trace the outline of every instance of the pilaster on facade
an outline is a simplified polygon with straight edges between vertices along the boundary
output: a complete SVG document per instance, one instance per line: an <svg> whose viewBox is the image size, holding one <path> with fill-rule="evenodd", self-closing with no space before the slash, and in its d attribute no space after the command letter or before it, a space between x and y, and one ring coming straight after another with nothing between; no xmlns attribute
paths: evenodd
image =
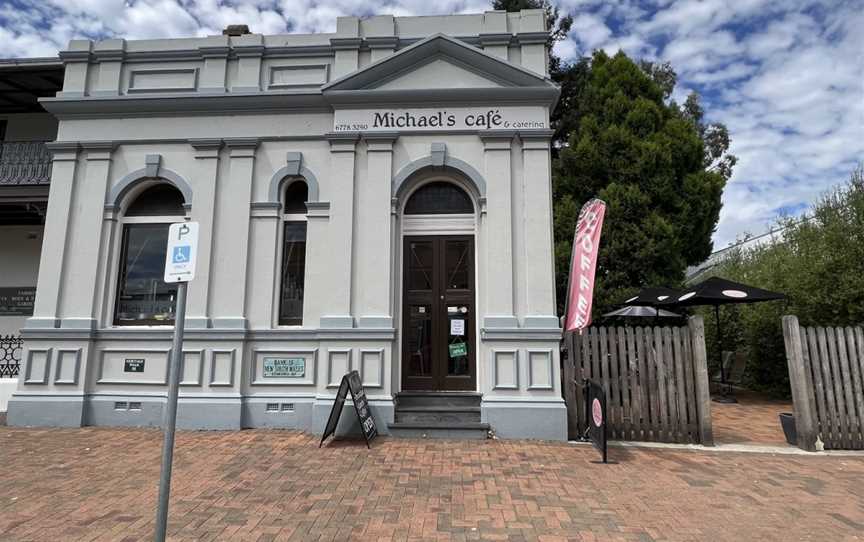
<svg viewBox="0 0 864 542"><path fill-rule="evenodd" d="M530 240L525 247L524 262L531 264L525 266L525 281L527 305L524 320L524 327L555 329L560 326L556 313L555 295L554 254L547 248L553 246L552 202L551 185L551 138L555 131L550 130L527 130L518 134L522 143L522 157L524 174L523 185L523 195L524 207L522 219L524 224L526 239Z"/></svg>
<svg viewBox="0 0 864 542"><path fill-rule="evenodd" d="M359 134L355 132L326 133L326 137L330 144L331 162L331 212L327 230L327 245L329 249L329 267L320 270L328 277L321 282L328 285L322 293L327 301L322 304L329 312L320 316L320 328L349 328L354 326L351 303L352 299L352 279L354 267L353 248L354 227L356 159L356 147L359 140Z"/></svg>
<svg viewBox="0 0 864 542"><path fill-rule="evenodd" d="M109 39L97 43L93 49L93 56L98 63L98 68L99 72L96 85L90 94L96 96L116 96L120 94L121 82L122 65L125 58L125 47L126 43L124 39Z"/></svg>
<svg viewBox="0 0 864 542"><path fill-rule="evenodd" d="M195 204L192 210L191 219L199 223L199 229L196 280L190 283L188 295L186 325L190 328L206 328L210 326L209 305L209 296L213 262L212 257L215 207L216 203L216 189L219 171L220 153L224 142L218 138L190 139L196 161L193 181L195 188Z"/></svg>
<svg viewBox="0 0 864 542"><path fill-rule="evenodd" d="M39 329L59 327L60 322L58 318L61 282L64 270L63 265L68 239L68 230L80 145L76 142L67 142L57 141L46 144L53 161L50 189L43 236L43 244L40 259L39 275L33 314L26 322L25 329Z"/></svg>
<svg viewBox="0 0 864 542"><path fill-rule="evenodd" d="M263 36L259 34L250 34L234 38L233 52L238 58L237 84L232 87L232 92L259 92L261 89L261 69L262 59L265 49L263 42Z"/></svg>
<svg viewBox="0 0 864 542"><path fill-rule="evenodd" d="M219 262L219 266L213 266L211 274L211 290L221 292L209 304L212 308L212 324L214 328L235 329L246 327L245 306L246 302L250 215L251 190L256 152L260 140L256 138L225 138L224 143L229 152L228 172L216 184L215 213L219 220L215 222L212 262Z"/></svg>
<svg viewBox="0 0 864 542"><path fill-rule="evenodd" d="M494 130L480 134L484 147L484 166L486 179L496 182L496 189L487 191L487 211L484 228L490 234L486 236L485 281L486 307L483 322L483 328L517 328L518 323L514 310L514 300L515 294L513 276L514 260L513 255L512 192L512 168L511 159L512 147L516 132L512 130Z"/></svg>
<svg viewBox="0 0 864 542"><path fill-rule="evenodd" d="M113 150L117 146L112 141L90 141L80 143L86 164L74 187L72 195L76 212L70 216L68 226L70 238L87 239L88 243L82 243L65 256L59 312L62 316L60 327L72 329L95 329L97 325L97 306L100 268L105 268L100 258L106 249L103 229L104 199L108 187Z"/></svg>
<svg viewBox="0 0 864 542"><path fill-rule="evenodd" d="M230 51L228 36L212 36L204 39L207 41L198 47L198 51L203 59L203 65L200 75L199 91L203 93L212 94L221 94L226 92L228 58Z"/></svg>
<svg viewBox="0 0 864 542"><path fill-rule="evenodd" d="M392 222L390 215L391 183L393 175L393 146L398 137L398 132L365 133L362 140L366 143L367 173L357 191L356 210L358 214L354 241L357 245L357 270L353 277L359 327L368 328L374 327L393 328L394 302L392 284L394 277L390 271L392 259L394 253L391 234Z"/></svg>
<svg viewBox="0 0 864 542"><path fill-rule="evenodd" d="M355 71L359 68L359 52L362 42L360 35L360 23L358 17L337 17L337 29L336 36L330 39L330 46L334 52L333 77L337 79Z"/></svg>
<svg viewBox="0 0 864 542"><path fill-rule="evenodd" d="M87 92L88 76L88 71L92 55L92 49L93 45L90 40L71 40L67 50L61 51L57 54L65 65L63 87L63 91L57 93L57 97L72 98L80 98L85 96Z"/></svg>

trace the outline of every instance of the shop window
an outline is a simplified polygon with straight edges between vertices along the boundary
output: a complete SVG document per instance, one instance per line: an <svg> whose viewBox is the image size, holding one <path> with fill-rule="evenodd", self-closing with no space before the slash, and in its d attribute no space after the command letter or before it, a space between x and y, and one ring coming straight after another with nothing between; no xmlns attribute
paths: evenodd
<svg viewBox="0 0 864 542"><path fill-rule="evenodd" d="M406 205L405 214L411 215L422 214L472 214L474 210L470 197L460 187L450 182L436 181L424 185L412 194Z"/></svg>
<svg viewBox="0 0 864 542"><path fill-rule="evenodd" d="M177 284L167 284L163 281L165 254L170 223L179 222L185 214L182 194L170 185L160 184L149 188L140 194L125 212L122 220L122 238L117 293L114 318L114 325L173 325L177 290Z"/></svg>
<svg viewBox="0 0 864 542"><path fill-rule="evenodd" d="M305 262L307 229L306 216L306 202L308 198L308 188L305 182L297 180L289 183L285 190L283 205L283 226L281 282L279 309L279 325L302 325L305 276Z"/></svg>

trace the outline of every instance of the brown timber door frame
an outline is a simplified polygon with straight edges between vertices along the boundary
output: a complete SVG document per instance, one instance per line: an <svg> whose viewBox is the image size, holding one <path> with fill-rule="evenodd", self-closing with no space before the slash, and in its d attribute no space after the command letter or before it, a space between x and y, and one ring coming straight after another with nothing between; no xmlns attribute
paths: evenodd
<svg viewBox="0 0 864 542"><path fill-rule="evenodd" d="M403 237L402 356L402 389L406 391L415 390L442 391L476 391L476 348L475 325L476 313L474 235L423 235ZM458 331L461 326L464 335L450 334L454 330ZM460 355L463 342L465 351L464 355Z"/></svg>

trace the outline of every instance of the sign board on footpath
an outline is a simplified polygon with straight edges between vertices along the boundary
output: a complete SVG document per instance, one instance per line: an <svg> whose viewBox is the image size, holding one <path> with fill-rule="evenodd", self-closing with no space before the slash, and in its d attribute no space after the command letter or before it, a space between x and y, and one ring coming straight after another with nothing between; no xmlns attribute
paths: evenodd
<svg viewBox="0 0 864 542"><path fill-rule="evenodd" d="M587 426L586 431L588 438L594 446L601 453L602 459L602 463L607 463L607 452L608 448L607 435L607 424L606 397L604 388L593 380L587 378L584 382L585 410Z"/></svg>
<svg viewBox="0 0 864 542"><path fill-rule="evenodd" d="M184 222L170 225L165 260L164 282L178 284L175 313L174 332L169 369L169 382L168 397L164 420L164 434L157 515L156 521L155 540L161 542L165 540L167 528L167 521L177 409L185 318L187 282L194 279L198 239L198 222Z"/></svg>
<svg viewBox="0 0 864 542"><path fill-rule="evenodd" d="M353 370L343 376L343 377L320 442L319 449L328 437L335 434L344 404L350 392L362 433L369 449L371 440L377 435L377 428L369 407L368 400L361 379L357 370Z"/></svg>

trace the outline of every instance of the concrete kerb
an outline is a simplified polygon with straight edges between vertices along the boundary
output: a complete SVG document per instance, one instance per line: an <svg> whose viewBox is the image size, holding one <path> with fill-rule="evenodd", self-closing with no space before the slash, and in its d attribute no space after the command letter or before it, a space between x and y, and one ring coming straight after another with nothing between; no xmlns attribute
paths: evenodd
<svg viewBox="0 0 864 542"><path fill-rule="evenodd" d="M781 446L739 444L721 444L713 446L706 446L694 444L686 444L628 441L609 441L607 445L611 448L656 449L663 449L681 451L728 453L757 453L779 455L797 455L811 457L864 457L864 450L830 450L815 452L811 452L790 446L786 447ZM591 442L571 441L567 443L577 446L591 446Z"/></svg>

